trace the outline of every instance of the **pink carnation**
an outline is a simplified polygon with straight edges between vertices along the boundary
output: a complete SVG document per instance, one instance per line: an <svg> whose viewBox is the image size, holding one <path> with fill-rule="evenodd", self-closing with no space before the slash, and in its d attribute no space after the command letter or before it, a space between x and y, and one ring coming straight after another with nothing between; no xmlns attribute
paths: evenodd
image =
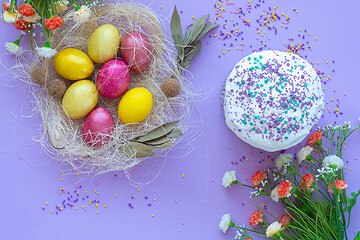
<svg viewBox="0 0 360 240"><path fill-rule="evenodd" d="M263 223L263 218L262 218L264 214L264 213L260 211L258 211L254 212L250 217L249 220L250 226L254 227L255 226L259 224L259 223Z"/></svg>
<svg viewBox="0 0 360 240"><path fill-rule="evenodd" d="M323 132L317 131L313 133L309 138L307 142L307 145L311 146L312 145L316 143L321 140L321 138L323 134Z"/></svg>
<svg viewBox="0 0 360 240"><path fill-rule="evenodd" d="M335 180L335 187L336 191L341 192L342 190L347 188L348 186L344 180ZM331 182L329 186L327 188L330 193L334 193L333 188L334 190L334 182Z"/></svg>
<svg viewBox="0 0 360 240"><path fill-rule="evenodd" d="M290 192L293 187L291 185L288 181L284 181L280 183L277 187L278 197L281 198L288 197L290 196Z"/></svg>
<svg viewBox="0 0 360 240"><path fill-rule="evenodd" d="M251 180L252 184L254 187L260 184L267 176L267 174L263 171L258 171L252 176Z"/></svg>
<svg viewBox="0 0 360 240"><path fill-rule="evenodd" d="M291 220L291 216L287 214L286 214L282 215L282 216L279 221L283 226L285 228L289 225Z"/></svg>
<svg viewBox="0 0 360 240"><path fill-rule="evenodd" d="M311 187L314 182L314 176L311 174L309 173L307 174L302 177L302 181L300 183L300 188L303 190L308 189L306 190L310 190Z"/></svg>

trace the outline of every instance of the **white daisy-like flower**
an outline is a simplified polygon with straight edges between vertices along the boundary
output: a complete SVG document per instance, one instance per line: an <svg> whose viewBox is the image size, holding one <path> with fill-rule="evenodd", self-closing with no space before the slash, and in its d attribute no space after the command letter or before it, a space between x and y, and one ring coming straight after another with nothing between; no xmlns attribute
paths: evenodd
<svg viewBox="0 0 360 240"><path fill-rule="evenodd" d="M328 156L324 158L323 163L324 168L325 166L329 166L335 168L337 169L335 170L342 169L344 167L344 163L342 159L337 156L333 155L329 156Z"/></svg>
<svg viewBox="0 0 360 240"><path fill-rule="evenodd" d="M229 187L232 183L233 182L237 180L235 173L235 171L233 170L231 171L229 171L225 172L224 177L223 175L222 183L225 188Z"/></svg>
<svg viewBox="0 0 360 240"><path fill-rule="evenodd" d="M276 235L281 231L282 225L282 224L278 222L275 222L273 223L267 227L266 232L267 237L270 237Z"/></svg>
<svg viewBox="0 0 360 240"><path fill-rule="evenodd" d="M306 147L302 147L299 151L296 156L299 163L301 164L307 157L308 156L312 153L313 149L311 146L304 146Z"/></svg>
<svg viewBox="0 0 360 240"><path fill-rule="evenodd" d="M91 9L88 7L84 5L74 13L74 20L77 22L84 22L88 20L91 16L92 12L91 14Z"/></svg>
<svg viewBox="0 0 360 240"><path fill-rule="evenodd" d="M280 170L283 166L289 165L290 163L293 159L293 155L290 153L284 153L280 155L279 155L275 161L275 163L276 167Z"/></svg>
<svg viewBox="0 0 360 240"><path fill-rule="evenodd" d="M271 197L273 201L278 202L279 201L278 190L277 192L277 187L276 187L272 190L271 195Z"/></svg>
<svg viewBox="0 0 360 240"><path fill-rule="evenodd" d="M54 57L52 56L56 55L57 51L56 50L51 48L50 44L47 41L44 46L41 48L37 47L35 48L36 50L38 55L42 57L49 58Z"/></svg>
<svg viewBox="0 0 360 240"><path fill-rule="evenodd" d="M35 23L41 19L41 18L37 13L33 13L35 14L29 17L24 17L23 19L27 22L31 23Z"/></svg>
<svg viewBox="0 0 360 240"><path fill-rule="evenodd" d="M23 52L22 49L22 47L20 47L18 42L17 42L18 40L13 42L9 43L11 42L6 42L5 45L6 48L10 53L15 55L18 56Z"/></svg>
<svg viewBox="0 0 360 240"><path fill-rule="evenodd" d="M229 214L224 214L221 219L219 225L220 230L222 230L225 234L230 225L231 221L231 215Z"/></svg>
<svg viewBox="0 0 360 240"><path fill-rule="evenodd" d="M5 11L2 15L4 21L8 23L14 23L16 21L17 17L17 16L16 12L11 12Z"/></svg>

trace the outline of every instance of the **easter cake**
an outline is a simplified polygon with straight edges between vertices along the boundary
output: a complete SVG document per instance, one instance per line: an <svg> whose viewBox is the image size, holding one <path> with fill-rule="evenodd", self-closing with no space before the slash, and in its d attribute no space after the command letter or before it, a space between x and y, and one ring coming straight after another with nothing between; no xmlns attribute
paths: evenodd
<svg viewBox="0 0 360 240"><path fill-rule="evenodd" d="M257 148L272 152L289 148L299 143L306 137L313 126L321 117L324 106L324 98L320 80L315 71L309 63L297 55L278 51L265 51L261 52L255 52L244 58L237 63L225 81L223 93L223 107L227 126L241 139L247 143Z"/></svg>

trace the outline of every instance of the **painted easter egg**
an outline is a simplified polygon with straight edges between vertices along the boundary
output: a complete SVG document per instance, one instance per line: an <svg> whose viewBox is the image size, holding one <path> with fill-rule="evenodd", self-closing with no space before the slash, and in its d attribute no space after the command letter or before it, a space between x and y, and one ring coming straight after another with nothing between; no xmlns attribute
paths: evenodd
<svg viewBox="0 0 360 240"><path fill-rule="evenodd" d="M83 52L77 49L73 48L67 48L58 52L54 58L54 67L57 73L66 79L71 80L80 80L85 79L90 76L94 69L93 63L89 57Z"/></svg>
<svg viewBox="0 0 360 240"><path fill-rule="evenodd" d="M91 59L96 63L105 63L111 59L115 58L118 52L120 43L120 34L117 28L110 24L105 24L96 29L92 34L89 39L88 44L88 53Z"/></svg>
<svg viewBox="0 0 360 240"><path fill-rule="evenodd" d="M81 80L72 84L66 91L62 101L62 105L66 114L73 119L77 119L81 118L85 116L93 110L96 105L98 101L98 92L96 87L94 83L88 80Z"/></svg>
<svg viewBox="0 0 360 240"><path fill-rule="evenodd" d="M144 120L148 116L152 109L153 103L153 98L151 92L145 88L138 87L130 90L126 93L124 95L121 99L118 108L118 114L121 121L126 124L142 122L140 121Z"/></svg>
<svg viewBox="0 0 360 240"><path fill-rule="evenodd" d="M152 49L149 41L147 37L142 33L134 31L127 34L123 37L121 41L120 48L121 56L125 62L133 72L137 73L144 72L149 66L151 62L152 56L152 52L151 54Z"/></svg>
<svg viewBox="0 0 360 240"><path fill-rule="evenodd" d="M114 131L114 120L112 115L108 109L101 107L95 109L88 115L84 121L84 124L82 130L83 138L89 145L94 146L101 146L110 140L112 132Z"/></svg>
<svg viewBox="0 0 360 240"><path fill-rule="evenodd" d="M118 59L114 59L105 63L101 68L97 76L97 80L96 85L101 95L105 97L110 99L114 99L119 97L124 94L128 87L130 82L130 75L129 70L125 63Z"/></svg>

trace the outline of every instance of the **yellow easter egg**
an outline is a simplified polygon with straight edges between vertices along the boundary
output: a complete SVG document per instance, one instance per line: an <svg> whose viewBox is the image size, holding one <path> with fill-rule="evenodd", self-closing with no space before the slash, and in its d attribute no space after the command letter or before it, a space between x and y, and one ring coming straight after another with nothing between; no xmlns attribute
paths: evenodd
<svg viewBox="0 0 360 240"><path fill-rule="evenodd" d="M139 87L138 88L134 88L125 93L121 99L118 108L118 114L121 121L126 124L135 123L141 122L143 120L148 116L152 109L153 103L153 98L151 92L145 88Z"/></svg>
<svg viewBox="0 0 360 240"><path fill-rule="evenodd" d="M62 101L62 105L66 114L73 119L77 119L81 118L85 116L93 110L97 104L98 100L98 92L95 84L88 80L81 80L72 84L66 91Z"/></svg>
<svg viewBox="0 0 360 240"><path fill-rule="evenodd" d="M105 24L96 29L92 34L89 39L88 44L88 53L91 59L96 63L104 63L116 57L119 49L120 43L120 34L117 28L110 24Z"/></svg>
<svg viewBox="0 0 360 240"><path fill-rule="evenodd" d="M73 48L66 48L57 53L54 59L54 67L58 74L66 79L71 80L78 80L85 79L90 76L94 69L93 63L89 57L83 52L77 49Z"/></svg>

